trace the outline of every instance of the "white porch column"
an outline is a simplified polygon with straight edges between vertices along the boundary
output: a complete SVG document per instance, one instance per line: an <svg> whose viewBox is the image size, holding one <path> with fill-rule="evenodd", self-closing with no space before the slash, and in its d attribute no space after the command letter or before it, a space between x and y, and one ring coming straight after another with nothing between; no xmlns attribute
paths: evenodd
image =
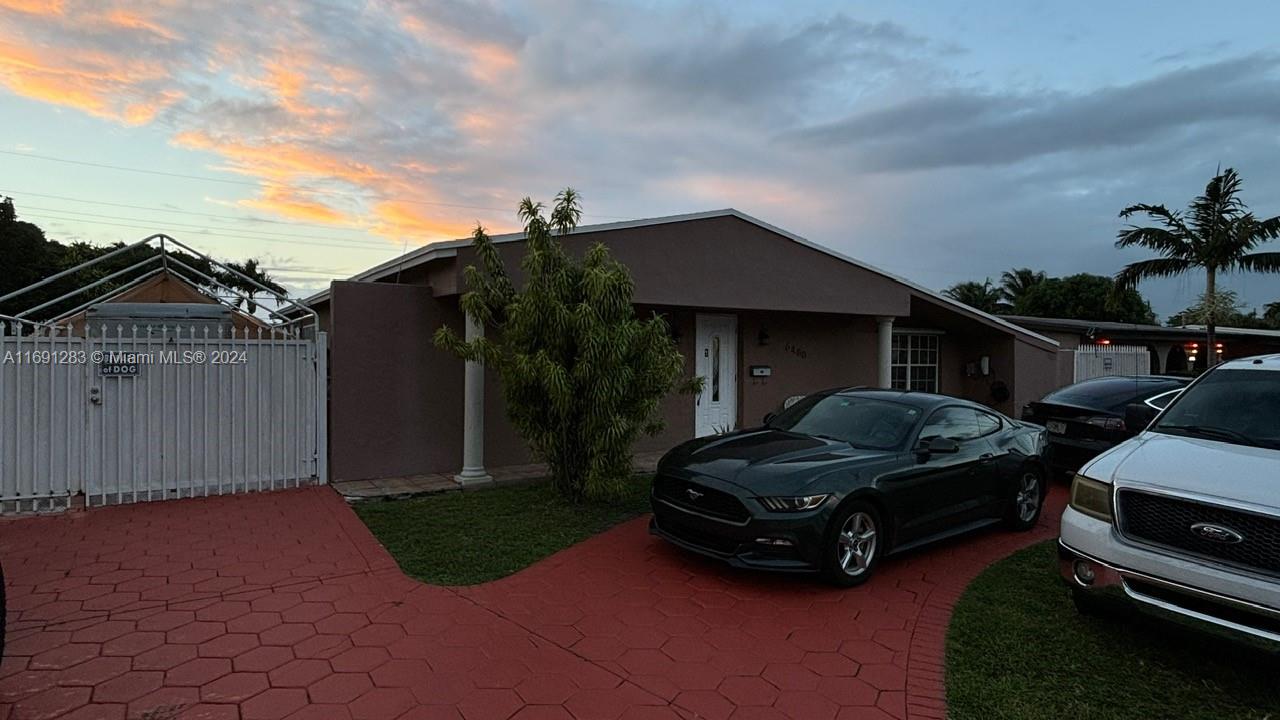
<svg viewBox="0 0 1280 720"><path fill-rule="evenodd" d="M892 384L891 359L892 355L892 340L894 317L889 317L877 317L878 327L878 386L882 388L890 388Z"/></svg>
<svg viewBox="0 0 1280 720"><path fill-rule="evenodd" d="M466 361L464 373L464 410L463 465L461 472L453 477L457 483L465 486L492 482L492 478L484 469L484 370L482 364L472 361ZM483 325L467 315L466 319L465 340L470 341L483 337L484 333Z"/></svg>

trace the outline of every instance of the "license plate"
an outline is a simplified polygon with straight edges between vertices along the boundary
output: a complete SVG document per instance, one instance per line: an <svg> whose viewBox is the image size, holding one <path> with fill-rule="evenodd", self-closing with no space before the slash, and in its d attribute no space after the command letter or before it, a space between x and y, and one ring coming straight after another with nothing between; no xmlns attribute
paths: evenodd
<svg viewBox="0 0 1280 720"><path fill-rule="evenodd" d="M1062 435L1066 435L1066 424L1061 421L1048 421L1046 425L1048 432L1055 434Z"/></svg>

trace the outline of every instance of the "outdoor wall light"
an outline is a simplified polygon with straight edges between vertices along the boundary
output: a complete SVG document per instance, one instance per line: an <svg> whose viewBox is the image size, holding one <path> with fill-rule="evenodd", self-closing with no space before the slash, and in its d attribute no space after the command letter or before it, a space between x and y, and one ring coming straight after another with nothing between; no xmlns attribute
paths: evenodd
<svg viewBox="0 0 1280 720"><path fill-rule="evenodd" d="M759 346L767 346L770 341L770 336L766 329L762 328L761 329L758 334L757 340Z"/></svg>

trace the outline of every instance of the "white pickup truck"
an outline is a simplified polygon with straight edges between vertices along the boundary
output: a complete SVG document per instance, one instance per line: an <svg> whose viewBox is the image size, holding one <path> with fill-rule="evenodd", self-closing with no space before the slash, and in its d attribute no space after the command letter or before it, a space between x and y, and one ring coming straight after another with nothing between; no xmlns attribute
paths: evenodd
<svg viewBox="0 0 1280 720"><path fill-rule="evenodd" d="M1082 611L1106 607L1108 595L1139 607L1152 607L1273 642L1280 642L1280 354L1229 361L1208 371L1189 386L1137 436L1100 455L1080 469L1073 482L1069 506L1062 517L1059 544L1060 569Z"/></svg>

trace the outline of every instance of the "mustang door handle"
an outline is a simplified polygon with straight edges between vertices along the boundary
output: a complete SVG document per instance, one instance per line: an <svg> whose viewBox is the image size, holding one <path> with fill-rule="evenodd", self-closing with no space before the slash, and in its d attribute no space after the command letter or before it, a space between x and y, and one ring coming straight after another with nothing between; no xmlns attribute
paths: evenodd
<svg viewBox="0 0 1280 720"><path fill-rule="evenodd" d="M994 455L990 453L985 453L987 454L982 454L979 458L979 464L987 464L991 463L994 459Z"/></svg>

